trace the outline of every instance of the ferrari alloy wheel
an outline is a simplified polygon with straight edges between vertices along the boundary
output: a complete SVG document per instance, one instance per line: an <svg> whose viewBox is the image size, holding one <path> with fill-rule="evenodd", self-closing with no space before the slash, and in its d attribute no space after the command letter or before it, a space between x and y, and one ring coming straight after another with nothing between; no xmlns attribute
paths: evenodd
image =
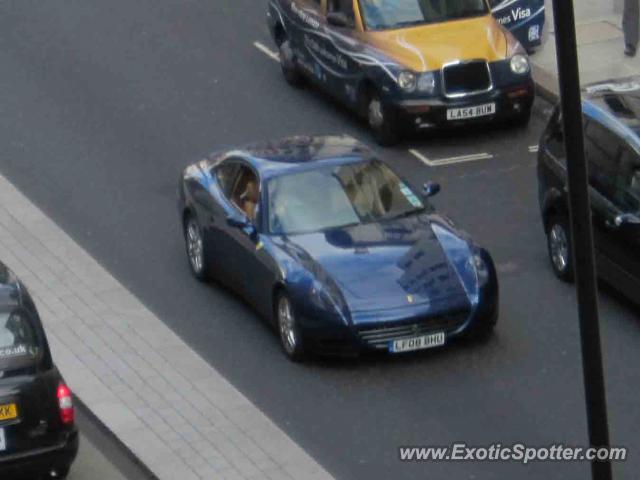
<svg viewBox="0 0 640 480"><path fill-rule="evenodd" d="M299 70L295 60L295 57L288 40L284 40L279 47L279 55L281 68L286 81L290 85L298 87L303 84L303 78Z"/></svg>
<svg viewBox="0 0 640 480"><path fill-rule="evenodd" d="M302 339L299 332L299 329L291 303L288 297L284 294L279 294L277 304L277 317L278 329L280 336L281 344L285 352L290 359L294 361L300 361L304 356L304 352L302 344Z"/></svg>
<svg viewBox="0 0 640 480"><path fill-rule="evenodd" d="M548 251L552 266L555 273L558 277L565 281L571 281L573 278L573 270L570 231L566 219L561 216L555 216L549 220L547 237Z"/></svg>
<svg viewBox="0 0 640 480"><path fill-rule="evenodd" d="M392 110L384 104L379 95L374 93L370 98L368 103L366 112L368 124L371 129L378 144L382 146L391 146L396 144L400 139L395 121L396 120Z"/></svg>
<svg viewBox="0 0 640 480"><path fill-rule="evenodd" d="M193 216L189 216L185 224L185 238L187 254L192 273L198 280L205 281L209 278L206 252L206 248L202 233L201 228L197 221Z"/></svg>

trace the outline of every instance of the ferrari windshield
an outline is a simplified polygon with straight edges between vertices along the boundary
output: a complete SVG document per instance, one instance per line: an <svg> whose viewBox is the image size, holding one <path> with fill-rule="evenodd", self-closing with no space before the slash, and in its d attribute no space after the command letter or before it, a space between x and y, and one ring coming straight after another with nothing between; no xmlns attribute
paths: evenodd
<svg viewBox="0 0 640 480"><path fill-rule="evenodd" d="M289 234L314 232L343 226L374 222L415 212L424 207L422 202L405 183L400 180L385 164L377 160L329 167L285 175L271 179L268 184L268 220L270 232L274 234Z"/></svg>
<svg viewBox="0 0 640 480"><path fill-rule="evenodd" d="M359 0L361 13L367 29L376 30L393 29L465 18L485 15L489 13L488 7L484 0Z"/></svg>

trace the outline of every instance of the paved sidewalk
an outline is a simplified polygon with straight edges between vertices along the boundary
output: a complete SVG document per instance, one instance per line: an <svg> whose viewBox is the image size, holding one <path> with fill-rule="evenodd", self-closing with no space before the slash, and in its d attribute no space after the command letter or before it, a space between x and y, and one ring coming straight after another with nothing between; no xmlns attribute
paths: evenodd
<svg viewBox="0 0 640 480"><path fill-rule="evenodd" d="M576 29L579 54L579 61L581 81L583 85L588 83L633 75L640 75L640 54L634 58L627 58L623 52L624 48L623 33L621 27L621 15L618 4L615 9L613 0L573 0L576 19ZM543 92L553 97L558 95L558 83L553 15L551 0L546 0L546 13L548 34L545 45L532 55L533 73L535 81Z"/></svg>
<svg viewBox="0 0 640 480"><path fill-rule="evenodd" d="M193 351L79 246L4 178L0 175L0 259L16 272L34 295L49 337L55 360L72 389L104 424L116 434L160 480L224 479L319 480L333 478L217 372Z"/></svg>

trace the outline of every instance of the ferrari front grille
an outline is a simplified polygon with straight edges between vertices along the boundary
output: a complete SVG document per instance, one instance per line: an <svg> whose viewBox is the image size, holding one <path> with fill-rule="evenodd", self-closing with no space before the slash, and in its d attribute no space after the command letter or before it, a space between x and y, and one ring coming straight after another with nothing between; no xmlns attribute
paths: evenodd
<svg viewBox="0 0 640 480"><path fill-rule="evenodd" d="M369 346L378 349L386 349L390 341L419 336L439 332L451 333L461 327L467 320L469 312L466 310L431 318L426 318L418 322L408 323L382 327L378 326L363 327L359 329L358 333L361 339Z"/></svg>

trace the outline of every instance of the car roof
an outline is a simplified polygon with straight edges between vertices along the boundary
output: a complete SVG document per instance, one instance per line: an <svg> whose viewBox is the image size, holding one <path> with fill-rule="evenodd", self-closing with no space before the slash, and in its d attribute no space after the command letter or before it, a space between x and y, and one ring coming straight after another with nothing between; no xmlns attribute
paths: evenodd
<svg viewBox="0 0 640 480"><path fill-rule="evenodd" d="M640 77L627 77L619 79L589 84L582 89L583 97L583 111L586 116L594 119L608 128L616 132L640 151Z"/></svg>
<svg viewBox="0 0 640 480"><path fill-rule="evenodd" d="M335 165L360 162L374 157L373 153L366 145L347 135L331 136L295 136L273 141L250 145L235 150L229 151L218 157L218 161L230 158L242 158L249 163L260 175L264 179L296 171L312 169L322 165Z"/></svg>

